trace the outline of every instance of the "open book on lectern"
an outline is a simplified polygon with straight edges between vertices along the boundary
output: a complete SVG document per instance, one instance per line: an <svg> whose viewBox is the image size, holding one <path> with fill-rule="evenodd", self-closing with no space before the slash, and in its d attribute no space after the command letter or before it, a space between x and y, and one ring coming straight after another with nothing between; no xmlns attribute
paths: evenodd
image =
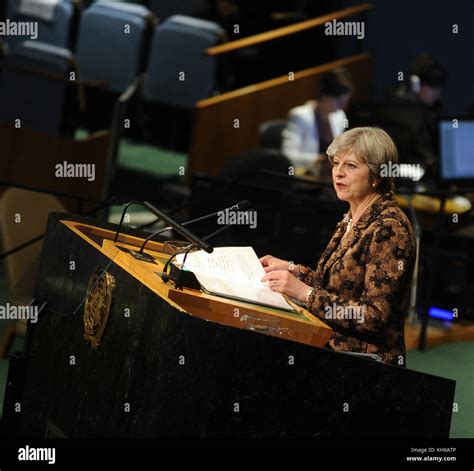
<svg viewBox="0 0 474 471"><path fill-rule="evenodd" d="M210 254L201 250L187 254L184 269L192 271L199 282L203 291L211 294L289 311L294 311L282 294L273 291L261 282L265 272L255 252L252 247L218 247ZM181 254L176 257L177 264L181 267L185 254Z"/></svg>

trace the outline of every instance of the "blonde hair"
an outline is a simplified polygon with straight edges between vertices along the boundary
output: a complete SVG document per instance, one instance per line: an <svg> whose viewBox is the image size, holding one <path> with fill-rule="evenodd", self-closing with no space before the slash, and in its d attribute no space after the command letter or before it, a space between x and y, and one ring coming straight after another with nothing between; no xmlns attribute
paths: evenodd
<svg viewBox="0 0 474 471"><path fill-rule="evenodd" d="M335 138L326 151L330 162L333 164L333 158L337 155L343 155L352 151L357 159L367 164L374 178L383 179L377 187L377 191L382 194L394 190L394 185L393 178L389 177L380 177L382 166L389 166L390 162L393 164L398 164L398 151L393 141L385 131L379 128L373 127L359 127L347 131Z"/></svg>

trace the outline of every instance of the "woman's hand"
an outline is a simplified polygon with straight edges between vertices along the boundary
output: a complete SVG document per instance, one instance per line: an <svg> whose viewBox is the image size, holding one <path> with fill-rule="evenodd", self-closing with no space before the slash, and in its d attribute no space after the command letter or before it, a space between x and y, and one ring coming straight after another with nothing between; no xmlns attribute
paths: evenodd
<svg viewBox="0 0 474 471"><path fill-rule="evenodd" d="M268 273L275 270L290 270L290 262L285 260L279 259L270 255L265 256L260 258L259 260L264 268L265 272Z"/></svg>
<svg viewBox="0 0 474 471"><path fill-rule="evenodd" d="M287 270L272 270L263 277L261 281L267 284L269 288L273 291L279 292L291 297L298 299L300 301L305 302L307 297L308 291L310 287L298 279L291 273Z"/></svg>

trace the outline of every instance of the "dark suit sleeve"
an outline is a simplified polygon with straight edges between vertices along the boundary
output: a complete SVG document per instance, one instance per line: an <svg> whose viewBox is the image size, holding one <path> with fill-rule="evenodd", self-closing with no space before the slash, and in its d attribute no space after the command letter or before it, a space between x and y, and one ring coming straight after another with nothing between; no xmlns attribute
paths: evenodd
<svg viewBox="0 0 474 471"><path fill-rule="evenodd" d="M337 293L318 287L314 290L307 303L307 307L312 313L330 326L338 326L349 332L356 332L373 336L383 335L384 327L389 323L391 314L402 296L411 275L415 253L413 240L403 226L396 219L386 219L378 226L373 235L367 255L364 288L359 299L343 299ZM338 273L331 276L344 276Z"/></svg>

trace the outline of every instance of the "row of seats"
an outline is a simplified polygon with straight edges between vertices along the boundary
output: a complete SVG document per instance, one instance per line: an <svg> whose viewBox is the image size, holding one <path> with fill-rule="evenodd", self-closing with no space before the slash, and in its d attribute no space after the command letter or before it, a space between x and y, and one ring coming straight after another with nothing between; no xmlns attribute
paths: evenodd
<svg viewBox="0 0 474 471"><path fill-rule="evenodd" d="M16 22L38 21L40 41L50 44L75 50L75 43L77 27L81 12L95 3L103 3L103 0L7 0L6 14L9 19ZM177 14L192 16L206 9L208 2L204 0L142 0L104 0L108 3L117 3L123 5L139 6L144 3L148 8L148 13L156 16L160 21ZM23 36L12 36L5 38L8 46L13 47L27 38Z"/></svg>
<svg viewBox="0 0 474 471"><path fill-rule="evenodd" d="M137 4L141 4L147 6L161 21L171 16L178 14L190 16L200 15L202 12L207 10L209 6L209 0L111 0L117 2L121 2ZM83 4L86 6L101 0L83 0Z"/></svg>
<svg viewBox="0 0 474 471"><path fill-rule="evenodd" d="M77 22L79 11L79 5L71 0L45 1L36 2L21 0L8 0L7 7L7 18L16 23L37 21L38 27L38 37L39 41L59 47L68 48L72 46L74 32L74 26ZM15 46L29 38L26 36L12 35L5 37L5 43L9 50L13 50Z"/></svg>
<svg viewBox="0 0 474 471"><path fill-rule="evenodd" d="M225 40L225 34L218 24L182 15L173 15L159 25L154 15L144 6L118 2L95 2L83 12L79 26L78 40L75 56L68 48L46 43L40 33L39 40L27 40L10 45L6 63L14 66L14 71L7 67L3 74L0 90L1 109L0 120L22 119L23 123L34 128L53 133L66 133L69 128L64 122L64 113L58 118L58 113L65 105L77 99L78 91L67 94L70 72L76 72L75 77L88 82L96 81L85 102L89 105L89 116L96 121L91 128L108 127L115 102L142 73L146 72L140 93L146 102L163 104L180 109L190 110L198 100L211 96L217 88L217 68L215 59L205 55L204 50ZM55 12L55 26L49 30L59 42L67 39L65 20L72 5L66 0L59 0ZM62 84L50 80L42 75L23 74L17 67L31 69L66 78ZM63 21L63 28L57 25ZM16 3L18 9L22 3Z"/></svg>

